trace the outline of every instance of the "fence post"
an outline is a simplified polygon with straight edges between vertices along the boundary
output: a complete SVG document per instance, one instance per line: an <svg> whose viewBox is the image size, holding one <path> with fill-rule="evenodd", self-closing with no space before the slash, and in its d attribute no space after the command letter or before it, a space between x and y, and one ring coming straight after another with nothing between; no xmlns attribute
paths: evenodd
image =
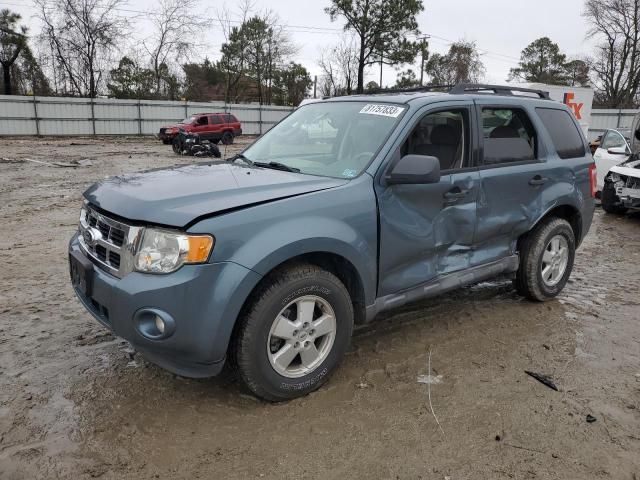
<svg viewBox="0 0 640 480"><path fill-rule="evenodd" d="M34 118L36 130L36 135L40 137L40 130L38 113L37 104L35 93L34 92L33 98Z"/></svg>
<svg viewBox="0 0 640 480"><path fill-rule="evenodd" d="M142 126L141 107L141 101L142 100L138 99L137 107L138 115L138 135L142 136Z"/></svg>
<svg viewBox="0 0 640 480"><path fill-rule="evenodd" d="M96 133L95 114L94 103L94 99L92 98L90 100L91 114L92 128L93 134L95 137Z"/></svg>
<svg viewBox="0 0 640 480"><path fill-rule="evenodd" d="M259 135L261 135L263 134L262 117L262 104L260 104L258 109L259 113L259 122L258 120L259 126Z"/></svg>
<svg viewBox="0 0 640 480"><path fill-rule="evenodd" d="M185 114L185 118L188 118L188 100L185 100L184 108Z"/></svg>
<svg viewBox="0 0 640 480"><path fill-rule="evenodd" d="M620 128L622 112L622 109L620 109L618 110L617 119L616 128Z"/></svg>

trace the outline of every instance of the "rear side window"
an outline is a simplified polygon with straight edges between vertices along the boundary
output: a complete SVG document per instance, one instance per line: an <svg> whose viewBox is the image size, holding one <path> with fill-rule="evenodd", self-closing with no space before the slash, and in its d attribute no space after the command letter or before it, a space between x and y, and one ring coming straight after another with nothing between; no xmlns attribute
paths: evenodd
<svg viewBox="0 0 640 480"><path fill-rule="evenodd" d="M233 115L229 114L225 114L225 122L228 123L234 123L237 121L235 117Z"/></svg>
<svg viewBox="0 0 640 480"><path fill-rule="evenodd" d="M551 138L558 155L562 159L566 159L582 157L586 154L583 140L578 129L570 115L567 111L563 110L547 108L535 108Z"/></svg>
<svg viewBox="0 0 640 480"><path fill-rule="evenodd" d="M527 115L523 110L507 108L483 108L482 113L484 145L483 165L494 165L535 160L537 153L537 142L536 133Z"/></svg>
<svg viewBox="0 0 640 480"><path fill-rule="evenodd" d="M210 117L210 123L213 124L218 124L223 123L218 115L214 115Z"/></svg>

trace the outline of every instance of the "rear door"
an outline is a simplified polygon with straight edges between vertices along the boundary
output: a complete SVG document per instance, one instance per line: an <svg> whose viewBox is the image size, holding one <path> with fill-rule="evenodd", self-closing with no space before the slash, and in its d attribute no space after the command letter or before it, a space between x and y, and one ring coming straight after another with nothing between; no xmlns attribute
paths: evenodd
<svg viewBox="0 0 640 480"><path fill-rule="evenodd" d="M549 170L549 154L539 132L543 129L534 110L526 108L519 102L505 99L503 103L496 103L496 99L476 100L481 148L478 165L481 186L478 201L478 221L474 241L475 247L471 264L477 265L503 258L515 252L515 239L528 230L542 204L542 193L554 183Z"/></svg>
<svg viewBox="0 0 640 480"><path fill-rule="evenodd" d="M470 265L476 219L476 204L479 180L477 168L471 167L476 141L471 125L474 114L474 105L470 102L445 102L425 107L417 114L404 136L399 139L393 159L409 154L436 156L440 159L441 178L438 183L418 185L384 185L376 182L376 192L380 217L379 297L414 287L433 279L437 276L466 268Z"/></svg>
<svg viewBox="0 0 640 480"><path fill-rule="evenodd" d="M212 140L219 140L222 135L222 130L224 125L220 115L214 114L215 115L210 115L209 119L210 123L207 139Z"/></svg>

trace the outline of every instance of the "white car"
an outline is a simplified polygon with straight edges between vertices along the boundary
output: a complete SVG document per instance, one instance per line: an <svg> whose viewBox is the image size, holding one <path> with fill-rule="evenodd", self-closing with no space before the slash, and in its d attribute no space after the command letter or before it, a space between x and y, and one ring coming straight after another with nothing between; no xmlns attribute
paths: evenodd
<svg viewBox="0 0 640 480"><path fill-rule="evenodd" d="M595 161L597 172L597 191L602 192L604 185L604 179L611 169L613 167L620 164L628 159L631 153L629 142L625 136L620 130L610 129L603 134L600 144L595 152L593 156Z"/></svg>

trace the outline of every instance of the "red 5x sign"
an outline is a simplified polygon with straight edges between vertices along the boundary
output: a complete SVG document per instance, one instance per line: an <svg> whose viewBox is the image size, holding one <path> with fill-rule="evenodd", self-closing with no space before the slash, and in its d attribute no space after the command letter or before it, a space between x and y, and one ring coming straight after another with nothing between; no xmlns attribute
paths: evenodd
<svg viewBox="0 0 640 480"><path fill-rule="evenodd" d="M582 103L578 103L574 102L575 94L571 92L566 92L568 93L564 93L564 98L563 103L572 109L575 116L578 121L582 119L581 111L584 104Z"/></svg>

